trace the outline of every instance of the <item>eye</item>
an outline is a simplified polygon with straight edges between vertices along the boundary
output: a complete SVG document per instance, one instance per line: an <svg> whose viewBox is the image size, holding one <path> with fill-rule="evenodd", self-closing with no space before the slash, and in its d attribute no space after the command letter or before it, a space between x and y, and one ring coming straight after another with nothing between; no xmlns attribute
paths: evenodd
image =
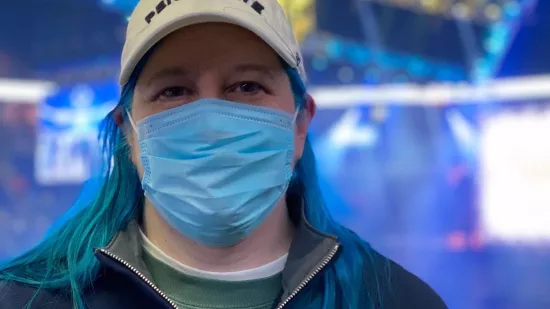
<svg viewBox="0 0 550 309"><path fill-rule="evenodd" d="M265 92L265 88L258 83L254 82L241 82L237 84L230 88L230 91L235 92L239 92L249 94L253 94L257 93L261 91Z"/></svg>
<svg viewBox="0 0 550 309"><path fill-rule="evenodd" d="M176 98L187 95L191 92L190 91L184 87L176 86L172 87L170 87L166 88L159 93L158 98L163 99L171 99Z"/></svg>

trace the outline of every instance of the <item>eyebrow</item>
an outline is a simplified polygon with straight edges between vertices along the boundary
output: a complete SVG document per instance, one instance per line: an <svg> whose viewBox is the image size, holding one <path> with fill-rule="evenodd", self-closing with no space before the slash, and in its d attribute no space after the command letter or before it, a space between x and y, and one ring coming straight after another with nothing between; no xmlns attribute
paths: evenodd
<svg viewBox="0 0 550 309"><path fill-rule="evenodd" d="M269 67L264 65L254 64L241 64L233 68L234 71L241 73L245 72L254 71L268 76L269 78L274 79L276 74L275 69Z"/></svg>
<svg viewBox="0 0 550 309"><path fill-rule="evenodd" d="M156 80L168 78L181 77L187 76L191 73L189 71L184 69L180 67L168 67L162 69L154 74L153 75L148 81L147 84L149 86L153 84Z"/></svg>
<svg viewBox="0 0 550 309"><path fill-rule="evenodd" d="M162 69L157 72L148 80L147 85L149 86L157 80L166 78L183 77L190 75L191 73L187 70L181 67L175 67L169 67ZM269 77L269 78L274 80L276 74L275 69L269 67L264 65L248 63L249 64L241 64L234 67L232 69L233 72L243 73L252 71L260 73Z"/></svg>

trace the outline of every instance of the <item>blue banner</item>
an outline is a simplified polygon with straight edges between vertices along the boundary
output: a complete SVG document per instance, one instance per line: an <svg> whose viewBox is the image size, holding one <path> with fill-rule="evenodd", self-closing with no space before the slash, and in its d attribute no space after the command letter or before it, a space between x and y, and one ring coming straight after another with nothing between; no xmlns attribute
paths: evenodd
<svg viewBox="0 0 550 309"><path fill-rule="evenodd" d="M114 82L100 82L91 84L82 84L63 88L56 94L45 101L40 107L35 163L35 175L37 182L43 184L80 183L89 178L94 170L94 162L97 163L98 149L98 131L99 125L103 119L116 105L119 95L119 86Z"/></svg>

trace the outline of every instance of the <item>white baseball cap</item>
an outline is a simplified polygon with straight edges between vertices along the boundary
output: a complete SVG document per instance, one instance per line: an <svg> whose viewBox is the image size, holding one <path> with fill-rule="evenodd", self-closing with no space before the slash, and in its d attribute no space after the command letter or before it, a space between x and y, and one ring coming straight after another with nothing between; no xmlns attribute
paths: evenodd
<svg viewBox="0 0 550 309"><path fill-rule="evenodd" d="M136 65L149 49L161 40L173 32L184 27L196 24L210 22L224 22L240 26L254 33L266 42L291 67L298 71L302 79L306 82L306 75L299 46L293 32L292 27L279 3L275 0L140 0L130 17L121 59L121 71L118 82L122 85L126 84Z"/></svg>

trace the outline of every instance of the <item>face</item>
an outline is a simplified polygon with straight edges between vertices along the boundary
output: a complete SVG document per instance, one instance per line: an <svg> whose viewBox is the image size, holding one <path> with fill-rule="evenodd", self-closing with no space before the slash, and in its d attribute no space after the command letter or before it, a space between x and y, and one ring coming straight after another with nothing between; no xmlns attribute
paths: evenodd
<svg viewBox="0 0 550 309"><path fill-rule="evenodd" d="M132 118L136 122L154 114L204 98L215 98L276 109L295 114L295 103L289 80L276 53L257 36L245 29L228 24L216 23L206 23L180 29L163 40L156 48L144 68L136 85L132 107ZM295 149L294 158L295 162L302 156L307 130L312 114L308 112L300 116L295 131ZM139 148L136 135L129 129L128 138L132 151L132 160L138 169L140 176L144 175L139 155Z"/></svg>

